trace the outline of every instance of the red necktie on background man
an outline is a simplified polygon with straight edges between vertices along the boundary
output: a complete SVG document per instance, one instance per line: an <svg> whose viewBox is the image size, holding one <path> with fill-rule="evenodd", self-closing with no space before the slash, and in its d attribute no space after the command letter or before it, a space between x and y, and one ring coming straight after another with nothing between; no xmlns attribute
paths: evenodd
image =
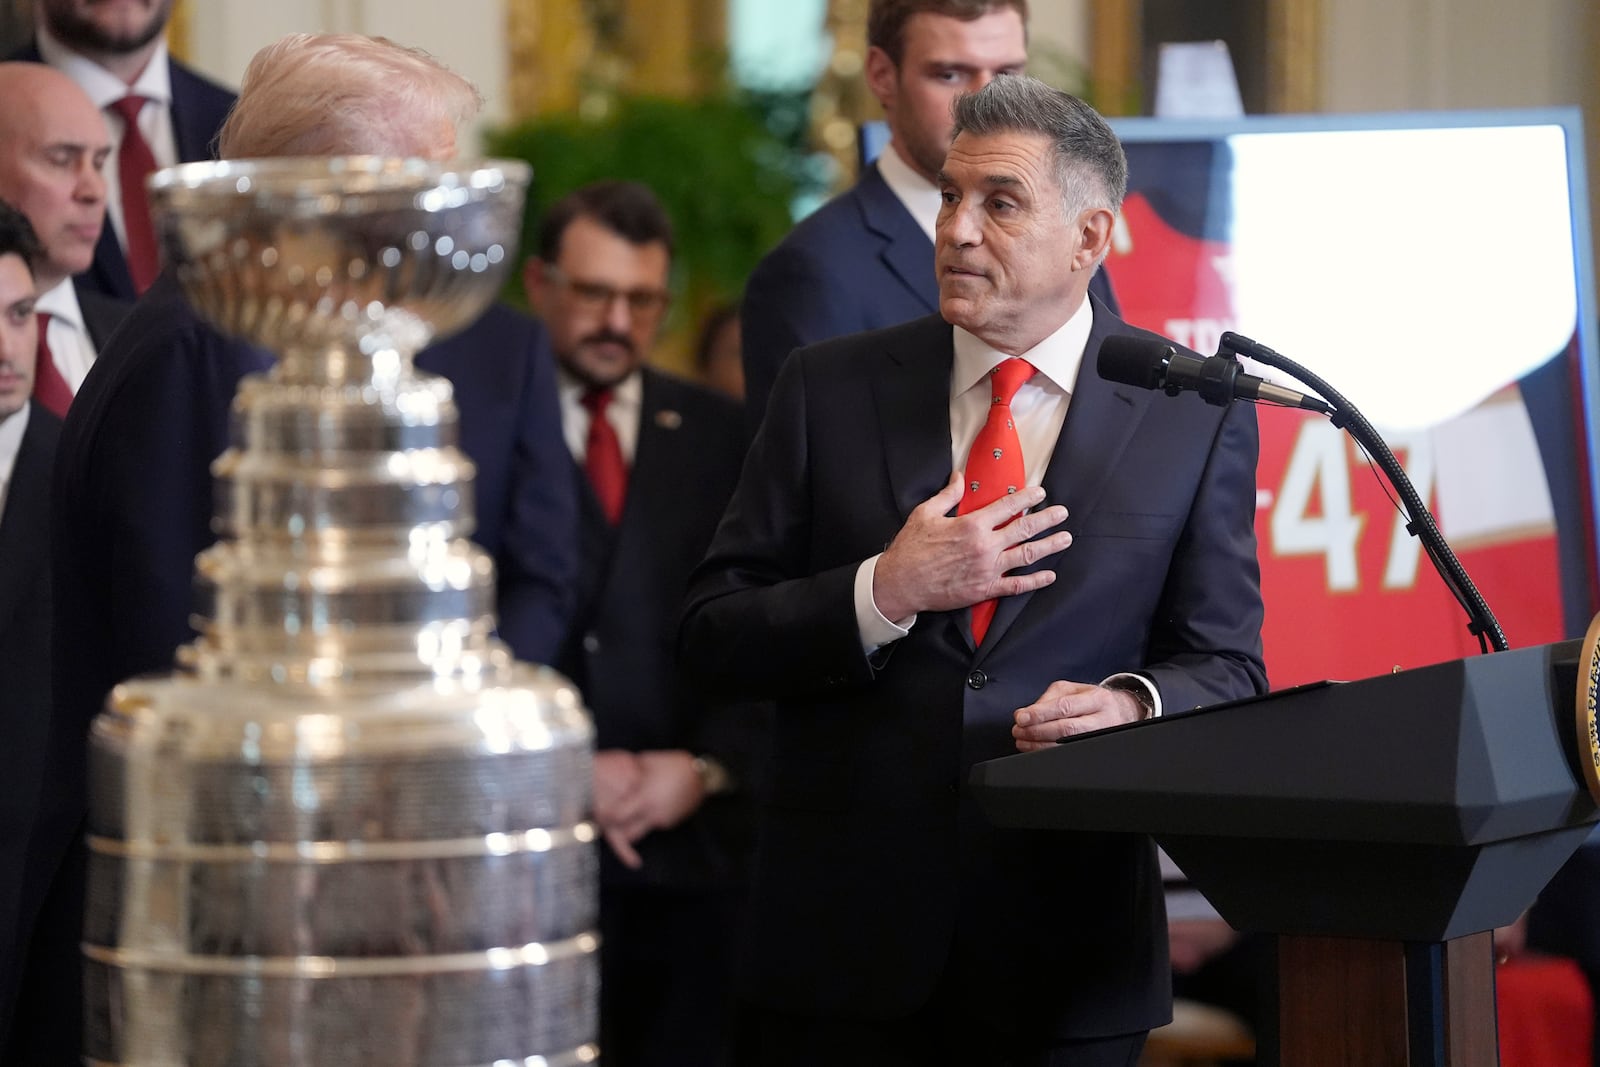
<svg viewBox="0 0 1600 1067"><path fill-rule="evenodd" d="M37 312L38 336L33 397L44 407L58 416L64 418L74 395L56 366L46 338L51 315L46 312Z"/></svg>
<svg viewBox="0 0 1600 1067"><path fill-rule="evenodd" d="M992 372L992 398L986 421L975 438L964 469L967 486L958 506L958 516L981 508L1002 496L1015 493L1025 486L1025 469L1020 442L1010 406L1016 392L1036 371L1031 364L1021 358L1010 358L1001 362ZM971 622L974 644L981 644L996 610L997 601L989 600L973 605Z"/></svg>
<svg viewBox="0 0 1600 1067"><path fill-rule="evenodd" d="M154 280L159 270L159 259L145 186L145 179L158 168L153 154L138 125L138 115L147 101L142 97L129 95L109 105L123 119L124 131L118 150L118 166L123 224L126 241L126 258L135 288L141 295Z"/></svg>
<svg viewBox="0 0 1600 1067"><path fill-rule="evenodd" d="M618 523L623 509L628 473L618 437L605 413L613 396L611 388L587 389L579 402L591 414L585 449L585 469L604 513L612 526Z"/></svg>

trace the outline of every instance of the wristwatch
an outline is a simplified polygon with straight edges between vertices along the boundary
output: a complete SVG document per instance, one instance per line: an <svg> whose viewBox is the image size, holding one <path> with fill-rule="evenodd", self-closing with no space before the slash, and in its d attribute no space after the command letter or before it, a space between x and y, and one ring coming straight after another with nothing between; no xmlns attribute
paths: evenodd
<svg viewBox="0 0 1600 1067"><path fill-rule="evenodd" d="M699 777L705 795L711 796L729 792L733 786L732 778L725 766L713 757L696 755L692 761L693 769Z"/></svg>

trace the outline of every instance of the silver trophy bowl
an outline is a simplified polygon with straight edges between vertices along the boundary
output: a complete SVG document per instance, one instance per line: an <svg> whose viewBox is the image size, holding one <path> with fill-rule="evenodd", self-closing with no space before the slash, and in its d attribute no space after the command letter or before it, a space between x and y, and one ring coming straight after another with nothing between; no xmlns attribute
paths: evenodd
<svg viewBox="0 0 1600 1067"><path fill-rule="evenodd" d="M552 1067L596 1061L596 863L590 809L592 727L573 688L553 671L516 663L494 635L494 564L471 542L473 465L457 446L458 419L448 383L413 369L418 348L471 322L494 297L511 263L528 171L521 163L441 164L362 157L193 164L157 173L150 191L165 256L193 306L218 329L277 353L271 374L245 378L233 403L234 445L214 463L216 543L197 559L200 638L180 651L176 673L119 685L91 729L85 1055L91 1064L320 1067L336 1064Z"/></svg>

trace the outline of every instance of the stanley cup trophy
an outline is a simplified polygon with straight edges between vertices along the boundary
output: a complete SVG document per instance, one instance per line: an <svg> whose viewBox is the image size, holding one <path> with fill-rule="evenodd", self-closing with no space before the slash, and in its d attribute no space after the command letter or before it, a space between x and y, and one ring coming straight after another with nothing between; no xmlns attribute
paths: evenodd
<svg viewBox="0 0 1600 1067"><path fill-rule="evenodd" d="M493 298L511 262L528 170L520 163L469 165L349 158L193 164L158 173L151 188L165 255L195 308L220 329L279 354L271 374L245 378L234 401L234 445L215 463L217 544L197 559L199 586L211 599L174 675L119 685L91 731L90 891L86 919L86 1063L146 1067L346 1067L553 1067L596 1062L596 861L590 807L592 728L575 691L556 673L516 663L495 637L493 562L471 542L473 466L457 448L457 414L448 383L412 369L418 348L471 322Z"/></svg>

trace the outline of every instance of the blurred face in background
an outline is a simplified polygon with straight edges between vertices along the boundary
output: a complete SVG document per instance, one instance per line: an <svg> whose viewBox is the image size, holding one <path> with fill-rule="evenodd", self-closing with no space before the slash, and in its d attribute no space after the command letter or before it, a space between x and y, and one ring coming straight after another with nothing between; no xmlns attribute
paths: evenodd
<svg viewBox="0 0 1600 1067"><path fill-rule="evenodd" d="M137 51L147 45L163 32L171 12L172 0L37 0L36 15L55 38L72 49L89 54L122 54Z"/></svg>
<svg viewBox="0 0 1600 1067"><path fill-rule="evenodd" d="M0 63L0 196L27 217L45 250L45 261L39 265L37 282L45 290L68 276L89 268L104 220L106 187L102 170L110 148L110 132L102 114L70 78L40 63Z"/></svg>
<svg viewBox="0 0 1600 1067"><path fill-rule="evenodd" d="M562 232L558 257L554 263L532 258L524 271L524 284L530 302L549 330L554 354L569 373L590 387L610 387L642 365L655 341L669 301L670 254L662 241L634 244L590 217L579 215Z"/></svg>
<svg viewBox="0 0 1600 1067"><path fill-rule="evenodd" d="M34 385L37 349L37 319L35 313L35 288L32 274L24 260L16 254L0 254L0 422L19 412L27 403Z"/></svg>
<svg viewBox="0 0 1600 1067"><path fill-rule="evenodd" d="M925 12L912 15L905 23L903 55L897 65L883 48L869 48L866 67L868 86L883 107L892 132L892 143L906 162L930 182L934 181L950 144L953 121L951 107L957 95L982 88L1000 74L1022 72L1027 62L1026 35L1021 16L1015 9L996 10L970 21Z"/></svg>

